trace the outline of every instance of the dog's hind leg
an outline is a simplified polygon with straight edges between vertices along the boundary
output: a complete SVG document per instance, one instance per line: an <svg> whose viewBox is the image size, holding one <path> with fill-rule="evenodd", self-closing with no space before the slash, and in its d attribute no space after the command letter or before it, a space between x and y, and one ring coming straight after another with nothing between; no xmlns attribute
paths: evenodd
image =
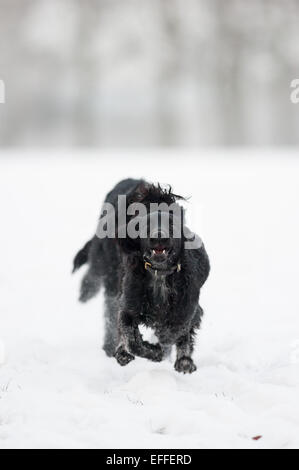
<svg viewBox="0 0 299 470"><path fill-rule="evenodd" d="M113 357L117 348L119 339L118 336L117 320L118 310L118 301L117 297L107 296L106 294L105 301L105 331L104 344L103 348L106 353L108 357Z"/></svg>
<svg viewBox="0 0 299 470"><path fill-rule="evenodd" d="M165 359L169 358L172 352L172 346L164 345L162 345L163 357L163 359Z"/></svg>

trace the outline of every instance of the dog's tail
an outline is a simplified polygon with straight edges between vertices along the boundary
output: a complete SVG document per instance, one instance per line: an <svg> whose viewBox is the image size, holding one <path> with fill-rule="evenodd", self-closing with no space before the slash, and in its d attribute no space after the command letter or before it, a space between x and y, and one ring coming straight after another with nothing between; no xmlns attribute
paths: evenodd
<svg viewBox="0 0 299 470"><path fill-rule="evenodd" d="M103 248L101 244L96 244L97 240L93 238L85 244L85 246L79 251L75 257L73 265L73 272L77 271L80 267L89 262L89 267L82 280L81 285L79 301L86 302L95 296L99 291L101 287L102 276L103 276L101 264L95 264L92 256L91 255L91 250L96 248L97 252L96 262L98 263L102 260L102 256ZM93 240L95 243L93 246Z"/></svg>
<svg viewBox="0 0 299 470"><path fill-rule="evenodd" d="M77 254L74 259L73 264L73 273L77 271L80 267L87 263L90 249L91 248L92 240L89 240L85 245Z"/></svg>

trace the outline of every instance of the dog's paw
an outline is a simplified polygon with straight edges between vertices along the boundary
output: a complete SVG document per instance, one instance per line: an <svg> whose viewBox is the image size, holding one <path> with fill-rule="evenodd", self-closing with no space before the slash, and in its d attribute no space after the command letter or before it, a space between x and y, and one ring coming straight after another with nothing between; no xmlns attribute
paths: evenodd
<svg viewBox="0 0 299 470"><path fill-rule="evenodd" d="M144 356L146 358L154 362L161 362L163 358L163 350L160 344L151 344L146 342L145 344L146 346L146 350Z"/></svg>
<svg viewBox="0 0 299 470"><path fill-rule="evenodd" d="M191 358L186 356L184 356L181 358L176 360L174 367L177 372L180 372L185 374L188 373L190 374L196 371L196 366Z"/></svg>
<svg viewBox="0 0 299 470"><path fill-rule="evenodd" d="M114 355L117 361L121 366L125 366L135 359L135 358L133 355L126 351L124 347L122 346L120 346L116 351Z"/></svg>
<svg viewBox="0 0 299 470"><path fill-rule="evenodd" d="M151 360L155 362L161 362L163 358L163 351L160 345L158 344L155 345L154 344L151 353Z"/></svg>

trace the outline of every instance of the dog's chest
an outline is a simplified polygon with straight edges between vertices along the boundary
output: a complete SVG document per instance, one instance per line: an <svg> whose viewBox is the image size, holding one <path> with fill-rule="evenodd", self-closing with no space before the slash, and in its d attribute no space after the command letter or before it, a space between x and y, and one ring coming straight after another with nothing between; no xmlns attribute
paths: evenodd
<svg viewBox="0 0 299 470"><path fill-rule="evenodd" d="M170 290L168 285L167 284L166 279L164 276L160 278L154 278L151 282L149 286L149 294L152 300L153 304L157 306L164 305L168 303L168 301Z"/></svg>
<svg viewBox="0 0 299 470"><path fill-rule="evenodd" d="M167 283L166 278L160 278L154 279L148 284L145 297L144 299L143 312L144 319L146 324L153 326L165 321L171 307L171 303L172 298L171 293L171 289Z"/></svg>

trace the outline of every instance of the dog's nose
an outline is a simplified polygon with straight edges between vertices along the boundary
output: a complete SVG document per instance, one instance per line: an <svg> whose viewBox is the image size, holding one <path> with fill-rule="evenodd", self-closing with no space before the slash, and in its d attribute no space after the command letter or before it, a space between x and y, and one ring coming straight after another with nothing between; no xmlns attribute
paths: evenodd
<svg viewBox="0 0 299 470"><path fill-rule="evenodd" d="M160 229L161 230L157 230L157 229L153 231L152 232L150 236L150 238L154 238L155 239L159 238L160 239L164 239L168 238L166 232Z"/></svg>

